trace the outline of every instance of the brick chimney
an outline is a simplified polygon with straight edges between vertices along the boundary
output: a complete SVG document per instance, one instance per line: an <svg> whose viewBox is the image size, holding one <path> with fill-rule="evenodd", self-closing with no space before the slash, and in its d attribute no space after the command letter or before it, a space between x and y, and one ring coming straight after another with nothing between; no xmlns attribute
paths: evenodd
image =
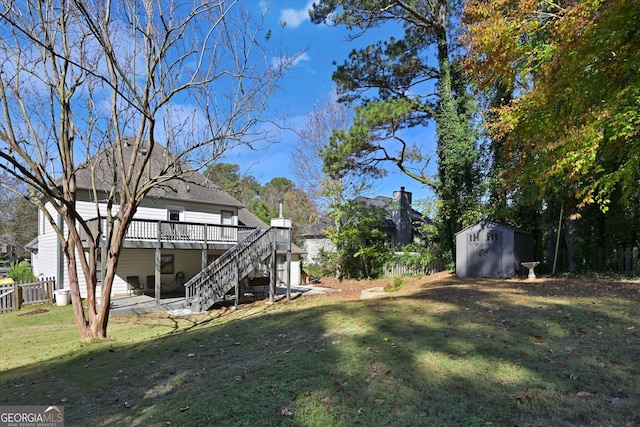
<svg viewBox="0 0 640 427"><path fill-rule="evenodd" d="M399 191L393 191L392 218L396 228L394 235L394 246L399 247L411 243L413 239L412 228L411 215L410 215L412 199L412 192L405 192L405 187L401 187Z"/></svg>

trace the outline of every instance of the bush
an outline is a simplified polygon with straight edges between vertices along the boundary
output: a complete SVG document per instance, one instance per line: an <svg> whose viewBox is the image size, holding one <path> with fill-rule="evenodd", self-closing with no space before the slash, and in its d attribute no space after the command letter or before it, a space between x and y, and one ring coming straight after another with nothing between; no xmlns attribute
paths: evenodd
<svg viewBox="0 0 640 427"><path fill-rule="evenodd" d="M36 278L33 272L30 264L26 261L22 261L20 262L13 262L7 275L7 276L15 281L15 282L20 283L32 282L36 280Z"/></svg>
<svg viewBox="0 0 640 427"><path fill-rule="evenodd" d="M403 279L400 277L395 277L392 282L392 283L386 286L385 286L384 290L387 292L393 292L397 291L401 289L403 284Z"/></svg>
<svg viewBox="0 0 640 427"><path fill-rule="evenodd" d="M336 273L337 255L335 252L329 252L322 249L320 251L313 270L316 276L335 276ZM311 271L310 265L306 267Z"/></svg>

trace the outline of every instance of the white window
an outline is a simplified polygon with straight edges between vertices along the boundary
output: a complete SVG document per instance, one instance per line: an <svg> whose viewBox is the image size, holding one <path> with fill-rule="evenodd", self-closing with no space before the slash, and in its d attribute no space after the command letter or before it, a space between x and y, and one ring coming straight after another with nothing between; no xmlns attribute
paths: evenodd
<svg viewBox="0 0 640 427"><path fill-rule="evenodd" d="M229 211L221 211L221 224L225 226L234 226L234 216L233 212ZM222 236L226 239L233 238L234 233L234 229L230 227L222 227Z"/></svg>
<svg viewBox="0 0 640 427"><path fill-rule="evenodd" d="M224 225L234 225L233 222L233 216L234 216L233 212L229 211L221 211L221 224Z"/></svg>
<svg viewBox="0 0 640 427"><path fill-rule="evenodd" d="M183 218L184 209L179 207L169 207L167 211L167 219L170 221L181 221Z"/></svg>

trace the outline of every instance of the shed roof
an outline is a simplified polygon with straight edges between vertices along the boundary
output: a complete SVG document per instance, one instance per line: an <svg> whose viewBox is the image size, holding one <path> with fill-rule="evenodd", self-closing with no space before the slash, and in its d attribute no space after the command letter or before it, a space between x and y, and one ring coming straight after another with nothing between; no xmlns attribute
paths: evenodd
<svg viewBox="0 0 640 427"><path fill-rule="evenodd" d="M491 225L511 231L515 233L532 234L532 233L510 225L504 223L498 222L493 221L488 219L484 219L463 229L456 233L456 235L461 234L475 227L483 225Z"/></svg>

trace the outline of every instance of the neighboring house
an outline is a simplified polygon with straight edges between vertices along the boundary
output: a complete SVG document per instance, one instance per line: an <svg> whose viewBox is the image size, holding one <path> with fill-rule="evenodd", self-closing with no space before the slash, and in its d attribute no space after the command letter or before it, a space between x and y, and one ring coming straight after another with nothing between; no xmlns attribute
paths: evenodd
<svg viewBox="0 0 640 427"><path fill-rule="evenodd" d="M11 236L7 235L2 235L0 238L0 260L13 260L16 256L16 246L12 242L13 240Z"/></svg>
<svg viewBox="0 0 640 427"><path fill-rule="evenodd" d="M312 264L318 263L322 252L329 253L337 252L335 246L325 232L329 225L327 221L320 220L305 227L298 233L297 237L301 244L304 254L305 262Z"/></svg>
<svg viewBox="0 0 640 427"><path fill-rule="evenodd" d="M127 232L112 289L112 295L134 292L160 296L185 295L185 283L197 276L215 260L229 250L235 248L246 235L255 235L255 229L269 229L267 225L246 209L241 203L200 174L193 172L184 180L175 179L151 190L139 206ZM109 178L114 176L113 169L114 161L111 151L107 149L102 151L88 162L80 166L77 175L77 209L95 230L100 224L105 231L107 207L103 201L110 186ZM57 288L70 288L63 254L55 233L42 212L39 212L37 242L31 244L33 268L36 275L47 277L56 277ZM253 269L261 269L267 255L261 253L256 255L260 259L243 259L242 277L234 278L236 282L251 274ZM293 247L291 253L291 285L300 284L300 248ZM151 173L166 163L167 150L157 145L148 164ZM95 168L97 178L97 201L92 197L90 165ZM80 274L80 288L82 296L86 297L84 277ZM228 291L229 283L218 284L219 292ZM48 205L47 209L56 217L53 208ZM98 264L100 280L103 267ZM100 217L96 212L96 201L99 207ZM285 256L279 255L279 266ZM130 145L124 149L133 150Z"/></svg>
<svg viewBox="0 0 640 427"><path fill-rule="evenodd" d="M381 230L387 234L387 240L392 247L399 248L405 245L414 243L420 245L425 245L423 236L420 231L420 227L429 221L423 214L412 208L412 193L405 191L405 187L401 187L399 191L393 191L393 197L378 196L374 198L358 197L354 200L363 202L368 206L382 209L387 213L384 222L381 226Z"/></svg>
<svg viewBox="0 0 640 427"><path fill-rule="evenodd" d="M393 197L379 196L372 198L360 196L353 200L362 202L367 206L384 210L386 214L384 219L380 226L380 230L386 234L388 244L397 248L413 243L420 245L425 245L423 236L419 228L429 221L421 213L411 207L412 201L412 193L405 191L404 186L398 191L394 191ZM320 251L335 252L335 248L326 234L325 230L330 226L327 222L318 222L307 227L298 234L298 238L305 253L307 262L312 264L316 262Z"/></svg>
<svg viewBox="0 0 640 427"><path fill-rule="evenodd" d="M520 263L534 261L534 241L531 233L506 225L487 220L483 220L456 233L456 275L460 277L490 277L509 278L513 277L519 272L524 274L526 270Z"/></svg>

